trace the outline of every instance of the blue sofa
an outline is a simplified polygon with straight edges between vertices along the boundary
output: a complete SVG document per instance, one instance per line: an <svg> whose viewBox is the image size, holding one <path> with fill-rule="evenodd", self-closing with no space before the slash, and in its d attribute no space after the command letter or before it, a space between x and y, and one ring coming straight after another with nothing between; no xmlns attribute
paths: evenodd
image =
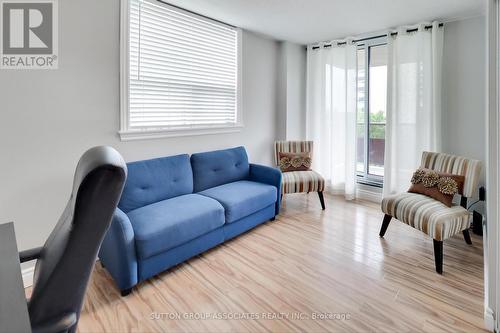
<svg viewBox="0 0 500 333"><path fill-rule="evenodd" d="M281 173L278 169L249 163L246 151L243 147L193 154L190 158L187 154L128 163L128 178L112 222L98 254L102 264L109 272L124 296L130 292L132 287L145 280L246 231L268 220L273 219L279 213L281 188Z"/></svg>

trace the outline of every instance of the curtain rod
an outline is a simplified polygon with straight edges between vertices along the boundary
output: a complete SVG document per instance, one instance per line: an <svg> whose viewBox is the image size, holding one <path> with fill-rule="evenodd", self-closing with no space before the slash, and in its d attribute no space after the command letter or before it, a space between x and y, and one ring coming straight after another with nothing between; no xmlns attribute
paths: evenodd
<svg viewBox="0 0 500 333"><path fill-rule="evenodd" d="M387 34L382 34L384 35L380 35L362 38L354 40L352 41L355 43L364 41L383 37L387 36ZM408 33L414 32L418 31L418 28L412 28L414 29L409 29L405 31ZM424 27L425 31L433 28L432 24ZM334 43L329 43L331 44L326 44L322 47L328 48L326 47L332 47ZM343 42L339 42L335 45L345 45L348 43L345 41ZM399 32L391 32L390 35L392 36L396 36ZM320 46L313 46L311 50L315 50L320 48ZM439 22L438 27L443 27L444 23L440 23Z"/></svg>

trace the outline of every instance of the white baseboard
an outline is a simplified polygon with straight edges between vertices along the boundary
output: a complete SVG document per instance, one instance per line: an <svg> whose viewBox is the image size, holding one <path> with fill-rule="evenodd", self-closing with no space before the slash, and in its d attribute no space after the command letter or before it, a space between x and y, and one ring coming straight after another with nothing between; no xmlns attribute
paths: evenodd
<svg viewBox="0 0 500 333"><path fill-rule="evenodd" d="M359 200L360 199L377 203L381 203L382 199L382 195L381 193L370 190L358 188L356 191L356 196Z"/></svg>
<svg viewBox="0 0 500 333"><path fill-rule="evenodd" d="M493 310L491 308L487 307L484 312L484 320L485 328L489 331L494 332L495 325L494 314Z"/></svg>
<svg viewBox="0 0 500 333"><path fill-rule="evenodd" d="M27 288L33 285L33 280L34 270L35 266L33 264L32 266L22 269L22 277L24 288Z"/></svg>
<svg viewBox="0 0 500 333"><path fill-rule="evenodd" d="M382 199L382 189L377 187L370 186L366 185L358 184L357 183L356 194L351 197L353 198L346 198L346 200L359 199L377 203L381 203ZM340 195L345 196L345 192L343 190L333 189L330 184L326 184L325 191L333 195Z"/></svg>

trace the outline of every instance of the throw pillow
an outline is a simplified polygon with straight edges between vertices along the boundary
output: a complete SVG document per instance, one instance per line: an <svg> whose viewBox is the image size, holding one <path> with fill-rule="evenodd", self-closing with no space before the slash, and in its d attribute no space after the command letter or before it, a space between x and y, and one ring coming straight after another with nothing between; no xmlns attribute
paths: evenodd
<svg viewBox="0 0 500 333"><path fill-rule="evenodd" d="M455 194L462 194L465 177L460 175L456 175L447 173L437 172L436 171L423 168L419 168L414 173L411 180L412 185L407 192L423 194L441 202L451 208L453 198Z"/></svg>
<svg viewBox="0 0 500 333"><path fill-rule="evenodd" d="M279 152L279 166L282 172L299 171L306 171L310 170L311 164L311 153L289 153Z"/></svg>

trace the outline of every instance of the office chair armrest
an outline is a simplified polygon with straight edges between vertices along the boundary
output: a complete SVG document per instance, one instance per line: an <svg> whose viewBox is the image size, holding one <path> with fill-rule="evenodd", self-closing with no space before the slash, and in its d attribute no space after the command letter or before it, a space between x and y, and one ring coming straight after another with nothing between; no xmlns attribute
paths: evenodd
<svg viewBox="0 0 500 333"><path fill-rule="evenodd" d="M22 263L34 260L39 259L40 256L42 251L42 247L36 247L38 248L34 248L22 251L19 254L21 264Z"/></svg>
<svg viewBox="0 0 500 333"><path fill-rule="evenodd" d="M272 167L256 164L250 164L250 180L263 183L274 186L276 187L277 191L276 211L275 214L277 215L279 214L281 199L282 173L278 168Z"/></svg>
<svg viewBox="0 0 500 333"><path fill-rule="evenodd" d="M32 327L32 333L45 333L64 332L68 332L73 326L77 324L77 317L75 313L70 313L61 317L56 320L50 321L38 326Z"/></svg>

